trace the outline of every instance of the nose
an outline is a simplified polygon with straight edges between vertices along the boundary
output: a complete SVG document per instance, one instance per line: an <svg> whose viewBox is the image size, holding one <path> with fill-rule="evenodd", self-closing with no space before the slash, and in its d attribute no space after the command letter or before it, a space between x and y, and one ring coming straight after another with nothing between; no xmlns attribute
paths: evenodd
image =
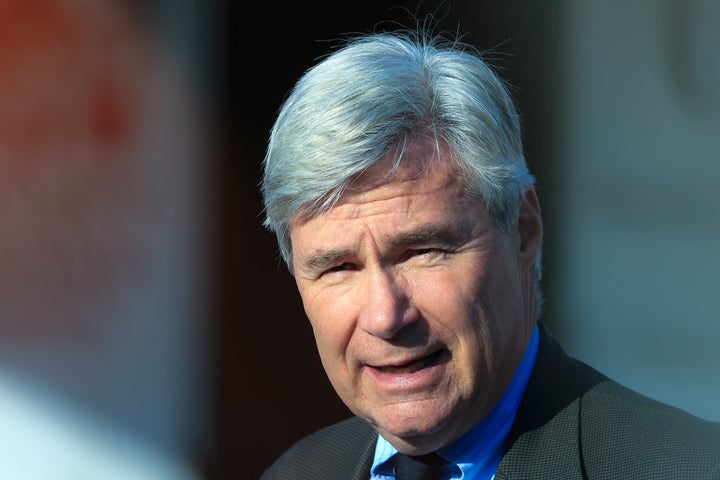
<svg viewBox="0 0 720 480"><path fill-rule="evenodd" d="M418 310L414 305L405 282L394 273L384 269L379 269L373 272L369 272L363 285L364 293L363 304L358 322L361 329L374 336L386 339L394 338L404 327L418 320Z"/></svg>

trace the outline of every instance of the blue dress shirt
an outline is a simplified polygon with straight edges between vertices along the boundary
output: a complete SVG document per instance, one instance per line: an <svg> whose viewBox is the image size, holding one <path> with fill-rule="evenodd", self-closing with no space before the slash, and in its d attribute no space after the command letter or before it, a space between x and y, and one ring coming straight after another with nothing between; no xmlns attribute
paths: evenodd
<svg viewBox="0 0 720 480"><path fill-rule="evenodd" d="M509 385L499 402L481 422L454 443L441 449L437 452L451 463L441 468L438 478L444 480L489 480L493 479L503 453L504 442L509 432L533 369L537 353L539 338L539 332L536 324L524 356ZM391 459L398 451L380 435L377 442L370 480L395 480Z"/></svg>

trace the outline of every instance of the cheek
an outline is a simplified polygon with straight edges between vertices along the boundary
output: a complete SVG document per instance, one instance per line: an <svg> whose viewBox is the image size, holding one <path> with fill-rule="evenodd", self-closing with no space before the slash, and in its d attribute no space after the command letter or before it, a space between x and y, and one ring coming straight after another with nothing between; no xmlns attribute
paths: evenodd
<svg viewBox="0 0 720 480"><path fill-rule="evenodd" d="M464 370L468 369L472 370L479 365L489 365L493 352L493 334L495 317L494 304L488 304L488 299L494 298L495 292L487 292L489 287L477 271L468 271L463 275L437 275L434 282L425 282L424 286L417 290L417 300L423 304L421 308L429 321L441 330L439 334L443 336Z"/></svg>
<svg viewBox="0 0 720 480"><path fill-rule="evenodd" d="M425 278L415 280L413 288L413 300L432 322L440 324L458 336L462 337L476 330L481 321L483 307L482 302L482 296L479 291L477 280L467 275L459 275L455 272L435 272Z"/></svg>
<svg viewBox="0 0 720 480"><path fill-rule="evenodd" d="M346 311L336 305L320 305L316 303L305 309L311 324L321 362L328 379L343 402L351 408L356 394L356 383L355 374L352 367L352 354L350 344L354 330L354 323Z"/></svg>
<svg viewBox="0 0 720 480"><path fill-rule="evenodd" d="M333 359L345 355L346 350L353 333L355 324L352 313L344 296L325 295L310 297L301 295L303 299L306 314L311 324L319 352L323 361L328 366L332 366Z"/></svg>

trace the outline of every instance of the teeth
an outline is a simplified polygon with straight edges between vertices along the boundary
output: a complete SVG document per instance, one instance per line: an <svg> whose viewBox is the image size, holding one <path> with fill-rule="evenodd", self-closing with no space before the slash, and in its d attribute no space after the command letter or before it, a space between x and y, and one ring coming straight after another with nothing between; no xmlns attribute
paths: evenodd
<svg viewBox="0 0 720 480"><path fill-rule="evenodd" d="M420 370L431 364L437 356L437 354L433 354L426 357L408 363L400 366L390 366L382 367L381 371L388 373L395 374L410 374Z"/></svg>

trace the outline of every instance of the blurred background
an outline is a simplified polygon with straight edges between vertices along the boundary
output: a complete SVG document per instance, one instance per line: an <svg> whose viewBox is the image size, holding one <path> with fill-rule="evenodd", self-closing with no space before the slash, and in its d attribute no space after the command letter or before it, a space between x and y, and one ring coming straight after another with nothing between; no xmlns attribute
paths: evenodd
<svg viewBox="0 0 720 480"><path fill-rule="evenodd" d="M296 79L345 34L412 24L432 12L439 20L438 29L465 32L464 40L485 50L510 87L523 117L527 160L536 176L546 227L543 320L571 352L627 386L705 418L720 422L720 323L715 305L720 289L720 191L720 56L720 4L711 0L369 1L359 6L326 1L286 4L188 0L0 0L0 451L2 479L255 479L285 448L309 432L349 415L324 375L293 281L279 260L275 240L261 225L260 164L274 115Z"/></svg>

